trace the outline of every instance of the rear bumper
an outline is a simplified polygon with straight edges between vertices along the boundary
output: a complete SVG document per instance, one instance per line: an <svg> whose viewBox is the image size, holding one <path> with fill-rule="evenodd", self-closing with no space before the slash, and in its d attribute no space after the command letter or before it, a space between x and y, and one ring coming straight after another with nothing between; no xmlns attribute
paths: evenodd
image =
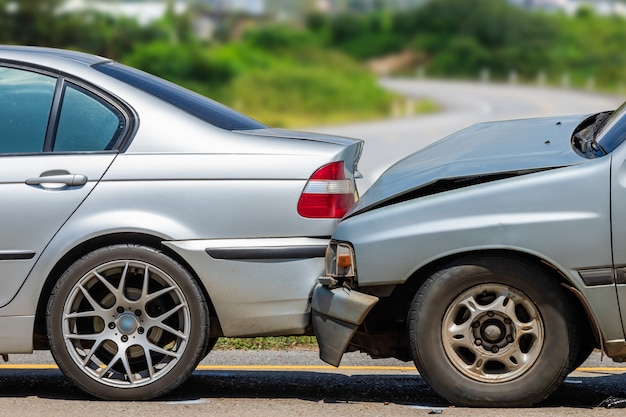
<svg viewBox="0 0 626 417"><path fill-rule="evenodd" d="M324 253L329 239L303 238L285 238L227 239L168 241L162 244L181 256L200 279L217 315L223 336L230 337L246 337L292 335L305 334L310 324L311 315L310 302L312 291L324 269Z"/></svg>
<svg viewBox="0 0 626 417"><path fill-rule="evenodd" d="M339 366L341 359L357 329L374 305L378 302L378 298L373 296L343 288L330 289L318 283L314 290L312 298L312 323L320 351L320 359L334 366Z"/></svg>

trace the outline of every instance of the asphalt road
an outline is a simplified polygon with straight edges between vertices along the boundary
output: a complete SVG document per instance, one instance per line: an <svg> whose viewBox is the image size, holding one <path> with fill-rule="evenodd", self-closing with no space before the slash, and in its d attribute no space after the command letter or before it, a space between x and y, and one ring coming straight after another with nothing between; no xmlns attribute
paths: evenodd
<svg viewBox="0 0 626 417"><path fill-rule="evenodd" d="M49 354L43 351L33 355L12 355L8 364L0 364L0 416L83 416L87 415L164 416L340 416L417 416L437 414L453 416L624 416L624 410L598 407L608 397L626 398L626 374L610 360L601 361L598 353L570 376L556 393L537 407L526 409L468 409L452 407L431 391L410 364L389 360L372 360L359 353L347 355L339 369L328 367L318 359L316 352L304 351L251 352L247 351L217 351L210 353L186 383L165 397L145 402L109 402L94 400L69 383L55 366ZM385 86L404 95L417 98L429 97L441 104L443 112L417 117L407 117L355 125L329 126L312 130L363 138L367 144L359 167L365 178L358 181L362 192L392 163L440 138L471 124L482 121L597 112L618 107L623 98L560 90L519 86L407 80L382 80Z"/></svg>
<svg viewBox="0 0 626 417"><path fill-rule="evenodd" d="M373 360L360 353L349 353L338 369L327 366L318 359L316 351L214 351L209 354L187 382L170 394L152 401L138 402L106 402L91 398L69 383L54 365L48 352L39 352L34 355L13 355L9 363L0 365L0 416L55 416L114 415L121 413L126 416L292 416L416 416L438 414L453 416L623 416L624 409L606 408L600 404L608 398L626 398L626 368L619 368L610 360L601 361L599 353L594 353L591 358L569 377L556 393L536 407L525 409L470 409L453 407L430 390L411 364L392 360Z"/></svg>

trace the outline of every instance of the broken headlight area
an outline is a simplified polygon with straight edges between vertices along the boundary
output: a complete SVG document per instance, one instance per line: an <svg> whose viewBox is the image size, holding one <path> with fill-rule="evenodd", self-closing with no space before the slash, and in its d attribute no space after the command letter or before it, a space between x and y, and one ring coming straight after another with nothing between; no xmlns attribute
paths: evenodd
<svg viewBox="0 0 626 417"><path fill-rule="evenodd" d="M320 283L331 288L343 286L347 285L351 287L356 280L356 269L354 251L352 247L349 243L343 242L331 241L327 248L325 258L325 276L320 278Z"/></svg>

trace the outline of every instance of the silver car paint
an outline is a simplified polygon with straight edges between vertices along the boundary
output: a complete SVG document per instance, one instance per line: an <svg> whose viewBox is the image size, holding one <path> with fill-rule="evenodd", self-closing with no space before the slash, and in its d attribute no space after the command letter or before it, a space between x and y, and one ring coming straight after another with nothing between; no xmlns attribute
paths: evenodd
<svg viewBox="0 0 626 417"><path fill-rule="evenodd" d="M626 265L626 148L623 144L609 155L595 159L580 158L571 148L570 139L574 128L584 117L572 117L526 121L494 123L494 132L498 132L507 146L492 146L497 137L484 138L480 135L485 129L475 127L463 130L400 162L380 178L339 225L333 236L333 240L349 242L354 248L359 287L372 289L389 284L401 284L423 267L446 257L476 251L502 250L532 255L557 269L585 298L600 328L605 343L616 345L624 341L624 322L626 314L619 309L626 300L626 283L586 286L580 275L580 271L598 269L611 271ZM539 167L545 170L439 193L380 206L381 202L426 185L446 176L485 174ZM434 155L441 157L436 163L429 158Z"/></svg>
<svg viewBox="0 0 626 417"><path fill-rule="evenodd" d="M433 183L440 179L459 178L496 173L566 166L586 161L571 150L570 139L573 129L588 116L568 116L570 117L528 119L476 124L457 132L398 162L392 166L373 184L352 209L348 215L367 209L369 205L389 199L395 195Z"/></svg>
<svg viewBox="0 0 626 417"><path fill-rule="evenodd" d="M609 186L610 158L606 157L587 164L537 173L426 197L363 213L341 222L333 237L338 240L351 242L355 250L359 286L371 286L403 283L416 271L437 260L448 256L482 250L505 250L530 254L539 257L562 272L588 299L600 301L590 305L608 340L624 338L621 325L614 315L618 309L614 286L585 287L578 273L580 269L612 266L610 237ZM553 198L558 189L559 199ZM588 250L592 241L594 250Z"/></svg>
<svg viewBox="0 0 626 417"><path fill-rule="evenodd" d="M228 248L231 238L243 245L275 244L264 238L281 238L283 245L302 245L301 237L316 237L316 244L323 248L337 223L335 219L304 219L296 213L297 201L308 179L316 169L329 162L343 160L352 162L360 152L361 142L345 138L281 131L279 137L267 136L268 132L229 132L209 125L141 91L111 78L85 65L81 58L65 60L43 50L33 56L31 51L18 48L0 48L0 60L36 60L41 67L74 75L113 96L121 97L138 115L137 132L124 153L28 157L4 156L0 173L12 175L10 183L0 183L14 194L24 193L22 208L5 205L1 214L15 223L12 235L19 237L0 249L8 251L34 250L36 254L31 261L2 262L0 325L0 351L7 353L29 352L33 349L32 331L15 332L15 328L32 329L39 295L47 278L61 257L77 246L99 236L126 233L140 233L161 239L184 259L203 280L207 292L217 306L220 323L230 336L302 334L309 322L309 299L316 279L323 270L323 258L278 260L231 261L211 259L204 250L216 241ZM24 181L49 170L64 170L89 177L87 185L51 190L24 185ZM43 224L49 229L46 241L35 247L23 239L36 233ZM64 204L54 218L41 218L42 207L54 214L52 200ZM163 199L171 195L180 197Z"/></svg>
<svg viewBox="0 0 626 417"><path fill-rule="evenodd" d="M0 306L5 306L14 296L47 244L57 231L94 188L99 180L110 165L116 155L110 154L86 155L82 158L73 158L66 155L54 155L37 157L29 156L4 156L0 165L0 194L11 197L10 203L0 205L0 216L3 220L2 225L2 239L0 239L0 253L6 255L32 252L31 259L5 259L0 262ZM59 184L45 184L41 186L31 186L24 183L26 179L39 177L46 172L62 168L70 172L85 174L89 180L83 187L61 188ZM45 208L45 218L41 213Z"/></svg>
<svg viewBox="0 0 626 417"><path fill-rule="evenodd" d="M284 334L300 334L309 323L310 306L309 301L313 289L319 276L319 259L259 259L227 260L215 259L206 255L205 249L218 248L256 248L317 246L324 247L328 243L328 239L296 238L273 238L269 239L232 239L224 240L169 242L163 243L197 265L201 265L198 271L206 288L210 289L211 299L219 317L229 318L220 322L225 336L254 336Z"/></svg>
<svg viewBox="0 0 626 417"><path fill-rule="evenodd" d="M626 266L626 146L623 144L612 153L611 182L611 203L612 237L614 268L620 268ZM618 282L616 286L621 315L621 321L626 330L626 287L626 283L622 282ZM604 306L601 299L597 301L597 309L606 309L608 314L615 310L609 310L610 305Z"/></svg>

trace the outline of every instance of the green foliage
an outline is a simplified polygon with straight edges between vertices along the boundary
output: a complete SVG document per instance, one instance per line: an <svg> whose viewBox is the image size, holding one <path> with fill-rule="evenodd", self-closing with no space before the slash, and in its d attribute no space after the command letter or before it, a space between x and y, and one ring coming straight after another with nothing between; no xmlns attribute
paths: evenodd
<svg viewBox="0 0 626 417"><path fill-rule="evenodd" d="M488 67L497 75L504 75L514 68L523 74L535 72L537 63L545 63L549 55L549 47L556 34L549 18L524 12L502 0L431 0L413 11L391 14L387 11L373 13L369 16L339 15L327 23L320 22L320 17L311 27L325 27L331 34L330 40L338 47L359 60L396 52L410 47L426 55L430 61L429 72L441 75L475 75L484 67Z"/></svg>
<svg viewBox="0 0 626 417"><path fill-rule="evenodd" d="M203 81L210 85L230 82L236 72L233 64L227 60L213 57L207 49L200 46L174 47L170 42L154 42L142 45L124 58L124 62L130 65L161 76L170 79L175 82Z"/></svg>
<svg viewBox="0 0 626 417"><path fill-rule="evenodd" d="M367 59L402 50L406 43L405 39L393 30L394 26L394 16L389 10L384 10L366 15L359 15L348 13L339 15L333 18L325 15L315 14L309 15L307 19L307 26L311 31L320 34L319 38L327 47L340 49L359 60Z"/></svg>
<svg viewBox="0 0 626 417"><path fill-rule="evenodd" d="M301 349L312 350L317 349L317 342L315 337L311 336L289 337L281 336L283 337L233 338L220 338L215 346L216 350L228 350L232 349L247 350L278 350Z"/></svg>
<svg viewBox="0 0 626 417"><path fill-rule="evenodd" d="M98 12L82 12L80 13L70 13L59 15L56 19L56 30L50 34L47 40L51 46L61 46L65 48L89 51L93 53L117 59L128 53L138 44L161 38L165 40L166 34L154 28L142 28L134 19L124 18L115 18L109 15ZM81 33L80 37L76 37L76 33Z"/></svg>
<svg viewBox="0 0 626 417"><path fill-rule="evenodd" d="M0 0L0 42L59 47L86 51L106 56L157 75L229 105L239 108L272 125L317 124L329 120L381 117L387 114L390 100L387 94L382 92L372 77L352 59L338 52L328 51L318 33L298 29L285 24L257 25L247 30L240 41L207 43L196 38L192 29L192 14L178 15L173 12L172 3L162 19L142 27L133 19L115 17L95 11L60 13L58 8L63 0L21 0L10 4L18 6L11 10L7 9L8 0ZM225 37L232 31L227 25L237 23L237 19L225 22L221 34ZM389 26L383 22L379 26Z"/></svg>
<svg viewBox="0 0 626 417"><path fill-rule="evenodd" d="M298 30L286 25L278 24L279 25L264 26L251 29L244 34L244 41L251 46L266 51L278 51L288 49L295 49L317 44L317 40L310 32Z"/></svg>
<svg viewBox="0 0 626 417"><path fill-rule="evenodd" d="M378 87L374 78L350 58L340 53L320 47L319 41L309 32L282 25L274 25L254 29L247 32L242 41L213 48L215 56L228 57L228 61L234 66L238 75L229 87L230 98L226 100L238 109L272 125L310 124L366 117L379 117L388 113L391 101L389 96ZM291 121L285 121L284 114L289 114Z"/></svg>
<svg viewBox="0 0 626 417"><path fill-rule="evenodd" d="M464 76L468 74L476 74L483 68L489 67L490 61L492 56L490 51L478 42L475 38L468 36L459 36L449 40L441 52L436 55L429 66L429 72L437 74L460 76ZM425 50L428 46L428 42L424 42Z"/></svg>
<svg viewBox="0 0 626 417"><path fill-rule="evenodd" d="M110 57L151 72L242 110L268 123L281 125L308 124L384 116L390 111L392 98L377 87L376 80L365 71L359 62L411 49L430 75L476 78L484 68L495 78L505 78L513 70L520 78L533 79L542 71L554 80L566 74L575 85L582 85L592 76L597 86L614 88L626 81L626 52L623 47L626 36L626 19L617 17L598 16L589 8L582 8L574 15L532 13L512 5L505 0L429 0L412 10L393 11L384 1L375 1L377 6L367 13L311 14L307 16L304 30L289 24L262 24L257 22L235 42L229 37L240 32L241 15L235 15L224 21L213 42L201 41L193 34L192 14L176 15L171 8L161 20L142 27L134 19L113 17L99 12L59 13L60 0L0 0L0 42L50 46L82 50ZM344 10L362 10L363 2L344 2ZM416 64L407 60L407 67Z"/></svg>
<svg viewBox="0 0 626 417"><path fill-rule="evenodd" d="M360 60L364 60L377 57L388 54L401 51L406 45L405 41L398 36L391 33L383 33L379 34L375 33L367 33L359 37L348 40L342 44L342 48L352 56Z"/></svg>
<svg viewBox="0 0 626 417"><path fill-rule="evenodd" d="M56 20L54 17L54 12L62 0L23 0L12 4L17 7L16 11L10 15L5 15L0 23L3 26L1 32L5 33L13 43L26 44L46 44L48 34L53 33L56 27ZM0 4L4 11L11 2L7 1Z"/></svg>
<svg viewBox="0 0 626 417"><path fill-rule="evenodd" d="M558 30L558 38L551 49L552 71L559 73L569 73L573 82L582 85L588 77L594 77L597 84L610 87L615 86L626 81L626 52L624 48L624 42L626 38L626 20L622 17L613 17L599 16L587 11L579 13L573 18L562 16L555 16L554 21Z"/></svg>
<svg viewBox="0 0 626 417"><path fill-rule="evenodd" d="M248 114L269 125L278 126L306 125L384 116L388 114L391 103L390 96L378 87L375 79L355 62L343 54L322 49L311 33L282 25L254 28L247 32L241 41L225 44L203 45L197 42L181 47L165 40L141 44L122 58L122 62L160 76L218 100Z"/></svg>
<svg viewBox="0 0 626 417"><path fill-rule="evenodd" d="M284 124L277 117L288 112L297 118L302 119L314 113L317 119L324 122L334 121L336 114L365 115L373 116L386 113L390 106L390 96L378 89L370 74L361 74L348 77L332 68L320 66L316 67L297 67L285 66L267 70L251 71L237 78L232 86L232 92L238 100L238 108L244 112L278 125Z"/></svg>
<svg viewBox="0 0 626 417"><path fill-rule="evenodd" d="M433 71L442 75L476 74L484 67L489 68L493 74L503 76L514 69L520 74L529 76L537 71L539 66L549 64L549 47L554 41L556 34L549 17L527 13L501 0L438 0L428 2L413 16L416 44L431 57Z"/></svg>
<svg viewBox="0 0 626 417"><path fill-rule="evenodd" d="M531 12L513 5L505 0L427 0L421 6L409 11L393 12L384 9L368 14L310 15L307 20L307 26L328 47L336 48L360 60L394 53L406 49L413 50L421 57L427 73L433 75L476 78L483 69L488 69L493 78L505 79L513 70L522 79L534 79L539 72L551 75L554 80L567 74L574 84L581 85L592 76L598 85L611 88L626 81L626 51L623 46L626 35L626 20L622 17L597 15L590 6L583 6L572 17L561 13L547 13Z"/></svg>

